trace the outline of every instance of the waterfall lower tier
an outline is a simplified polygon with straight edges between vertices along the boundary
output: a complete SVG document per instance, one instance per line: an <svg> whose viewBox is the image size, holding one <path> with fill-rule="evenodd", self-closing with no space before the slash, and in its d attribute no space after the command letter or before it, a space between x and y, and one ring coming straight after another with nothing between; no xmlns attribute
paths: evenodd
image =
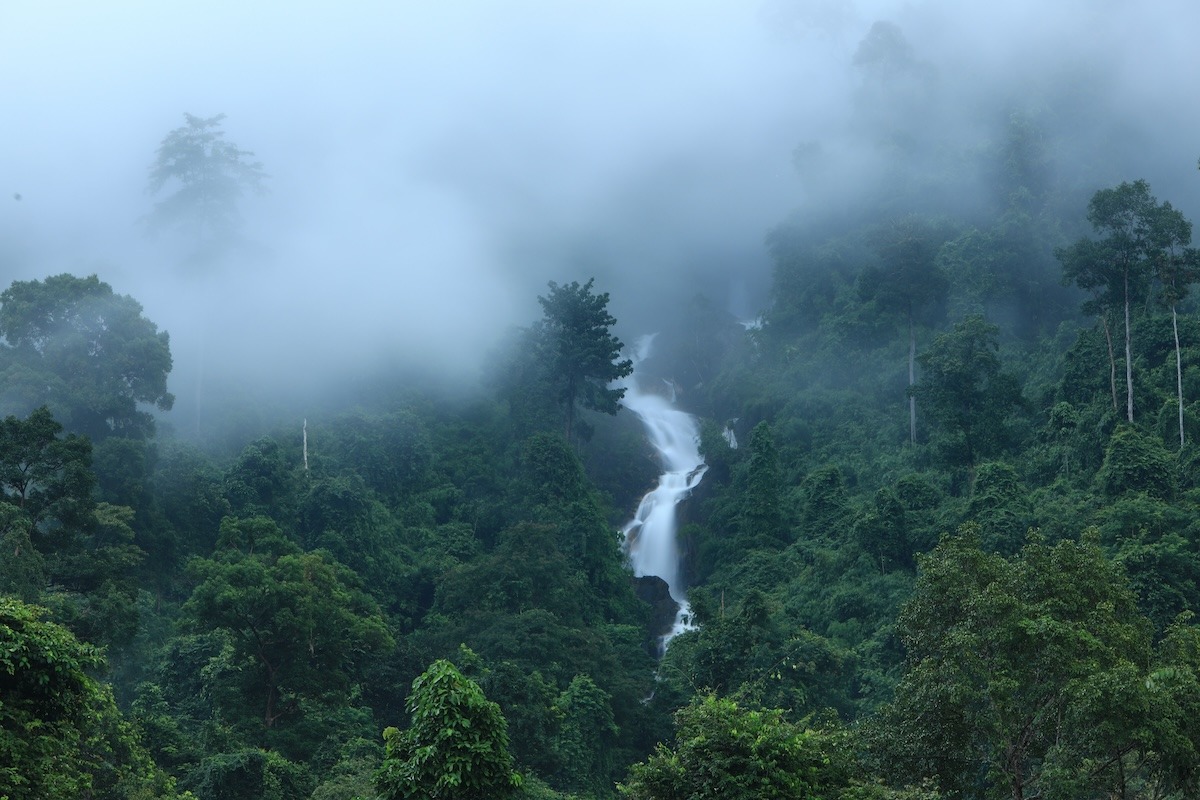
<svg viewBox="0 0 1200 800"><path fill-rule="evenodd" d="M674 391L672 385L664 382L670 397L643 388L636 367L648 354L653 339L650 335L639 342L634 372L625 384L626 394L622 403L640 418L665 468L657 486L642 499L634 517L623 529L624 542L636 577L657 576L666 583L671 597L679 606L673 628L663 638L662 645L664 649L672 637L691 628L690 611L681 577L681 555L677 540L677 506L699 483L707 468L699 451L699 430L695 417L674 407Z"/></svg>

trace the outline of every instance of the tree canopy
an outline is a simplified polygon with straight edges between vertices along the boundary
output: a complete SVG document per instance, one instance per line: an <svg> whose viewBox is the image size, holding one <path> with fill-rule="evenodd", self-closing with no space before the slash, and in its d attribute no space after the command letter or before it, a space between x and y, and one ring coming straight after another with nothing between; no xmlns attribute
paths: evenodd
<svg viewBox="0 0 1200 800"><path fill-rule="evenodd" d="M140 404L170 410L175 398L167 389L167 378L172 366L168 334L144 316L142 306L130 296L115 294L111 286L94 275L83 278L62 274L39 281L16 281L0 295L0 333L7 344L0 349L0 379L4 384L3 402L9 411L23 414L45 404L68 430L98 440L113 435L144 437L153 433L154 419Z"/></svg>

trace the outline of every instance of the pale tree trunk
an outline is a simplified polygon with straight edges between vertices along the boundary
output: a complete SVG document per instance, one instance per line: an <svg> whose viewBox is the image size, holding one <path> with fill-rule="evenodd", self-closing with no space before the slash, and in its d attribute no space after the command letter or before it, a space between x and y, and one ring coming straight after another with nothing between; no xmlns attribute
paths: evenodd
<svg viewBox="0 0 1200 800"><path fill-rule="evenodd" d="M1182 449L1184 445L1184 408L1182 390L1181 354L1178 331L1176 307L1172 304L1172 317L1175 348L1177 379L1178 418L1179 426L1180 448Z"/></svg>
<svg viewBox="0 0 1200 800"><path fill-rule="evenodd" d="M1131 349L1130 310L1128 282L1128 274L1125 276L1125 302L1124 306L1125 320L1125 344L1127 399L1127 418L1131 424L1134 420L1133 392Z"/></svg>
<svg viewBox="0 0 1200 800"><path fill-rule="evenodd" d="M1116 385L1116 377L1115 356L1113 346L1111 331L1108 322L1106 312L1102 312L1100 316L1105 336L1110 364L1110 387L1114 412L1119 410Z"/></svg>
<svg viewBox="0 0 1200 800"><path fill-rule="evenodd" d="M912 319L910 314L909 327L909 358L908 362L909 410L910 432L910 443L915 444L916 440L916 415L915 396L911 393L915 383L915 332Z"/></svg>

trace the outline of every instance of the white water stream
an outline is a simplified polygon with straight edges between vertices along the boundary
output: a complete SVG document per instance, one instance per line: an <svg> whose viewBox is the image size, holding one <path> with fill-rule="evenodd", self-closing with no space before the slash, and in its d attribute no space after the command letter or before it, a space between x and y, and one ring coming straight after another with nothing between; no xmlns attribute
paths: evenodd
<svg viewBox="0 0 1200 800"><path fill-rule="evenodd" d="M634 359L634 372L625 382L626 393L621 403L639 416L662 462L664 470L656 488L642 498L634 518L623 527L623 538L635 576L659 576L667 585L671 597L679 606L674 625L661 643L664 649L672 637L692 628L690 611L681 577L681 556L676 537L677 529L676 507L700 481L707 468L699 451L699 427L693 416L674 407L674 387L666 381L641 381L636 368L649 354L654 334L640 339Z"/></svg>

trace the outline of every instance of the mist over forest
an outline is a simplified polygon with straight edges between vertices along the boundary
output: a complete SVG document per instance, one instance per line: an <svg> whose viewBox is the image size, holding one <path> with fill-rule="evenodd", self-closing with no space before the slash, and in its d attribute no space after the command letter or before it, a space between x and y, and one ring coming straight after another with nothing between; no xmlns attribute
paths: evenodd
<svg viewBox="0 0 1200 800"><path fill-rule="evenodd" d="M66 2L0 3L0 673L0 800L395 800L399 798L927 800L1187 800L1200 792L1200 248L1200 106L1193 101L1200 5L1186 1L723 0L642 2Z"/></svg>
<svg viewBox="0 0 1200 800"><path fill-rule="evenodd" d="M1056 182L1077 197L1131 176L1142 177L1187 214L1195 210L1194 132L1198 110L1184 99L1197 57L1186 35L1198 13L1188 2L1007 4L788 2L616 3L585 9L540 3L368 4L351 11L314 4L124 4L89 7L12 3L1 13L7 125L2 170L7 207L0 218L4 262L10 279L92 272L143 303L150 318L172 335L180 416L188 414L187 384L203 348L210 381L227 374L260 390L329 389L353 374L394 364L423 364L469 376L506 326L527 324L546 281L595 278L612 300L625 339L658 329L661 317L699 290L742 319L757 316L767 301L771 267L763 242L766 231L789 216L816 225L848 213L883 183L896 182L929 213L982 211L996 197L972 158L1001 143L1014 113L1030 120L1054 160ZM268 194L243 198L241 241L218 256L193 264L187 242L147 240L137 222L153 207L145 176L161 138L182 123L184 111L205 118L224 112L226 137L264 163ZM934 193L919 187L927 170L940 173Z"/></svg>

